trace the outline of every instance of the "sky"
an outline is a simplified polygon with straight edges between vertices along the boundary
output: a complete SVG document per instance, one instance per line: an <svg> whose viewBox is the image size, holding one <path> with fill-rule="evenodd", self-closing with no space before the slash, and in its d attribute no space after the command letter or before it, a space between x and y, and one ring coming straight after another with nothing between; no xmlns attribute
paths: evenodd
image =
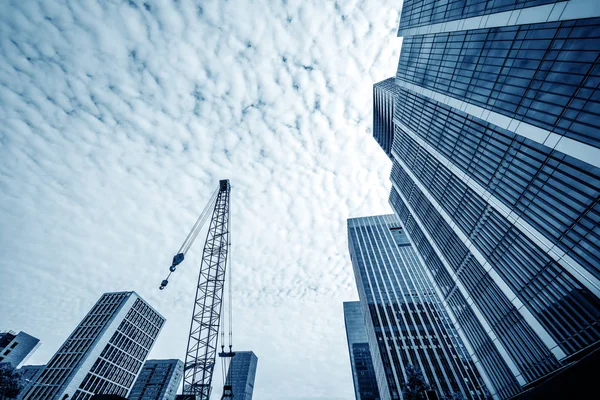
<svg viewBox="0 0 600 400"><path fill-rule="evenodd" d="M0 21L0 329L22 330L41 339L42 345L27 363L45 364L103 292L134 290L168 319L149 358L184 358L204 234L202 233L164 292L157 289L174 255L221 179L230 178L231 186L234 349L255 351L259 359L254 398L259 399L326 400L354 398L343 319L342 301L358 299L347 246L346 218L391 213L388 203L390 162L372 138L372 84L395 74L401 43L396 36L400 6L399 1L225 1L155 0L106 1L3 0ZM221 372L215 369L215 395L220 394Z"/></svg>

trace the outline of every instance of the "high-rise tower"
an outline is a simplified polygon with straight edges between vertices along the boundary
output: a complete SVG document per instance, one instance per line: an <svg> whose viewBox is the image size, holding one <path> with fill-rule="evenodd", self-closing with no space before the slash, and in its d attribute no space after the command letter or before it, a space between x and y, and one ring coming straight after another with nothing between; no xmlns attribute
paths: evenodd
<svg viewBox="0 0 600 400"><path fill-rule="evenodd" d="M393 121L395 100L399 91L398 85L396 86L394 78L389 78L378 83L373 86L373 136L391 159L391 151L394 128Z"/></svg>
<svg viewBox="0 0 600 400"><path fill-rule="evenodd" d="M369 346L367 333L365 325L366 323L359 301L343 303L345 325L352 373L356 400L379 400L379 395L376 378Z"/></svg>
<svg viewBox="0 0 600 400"><path fill-rule="evenodd" d="M93 394L112 394L127 396L164 323L165 319L134 292L104 293L81 322L48 363L36 380L19 398L26 400L62 400L67 398L71 400L86 400L91 398Z"/></svg>
<svg viewBox="0 0 600 400"><path fill-rule="evenodd" d="M227 381L231 383L234 399L239 400L252 400L253 392L258 360L257 356L251 351L235 351L236 355L232 359L227 374Z"/></svg>
<svg viewBox="0 0 600 400"><path fill-rule="evenodd" d="M11 364L15 368L22 366L41 344L40 340L24 332L17 333L12 331L0 332L0 362L6 362Z"/></svg>
<svg viewBox="0 0 600 400"><path fill-rule="evenodd" d="M381 399L401 399L403 387L409 376L407 369L409 363L423 371L426 380L439 397L458 393L466 399L483 399L486 394L486 375L480 375L478 362L471 347L462 340L464 334L446 312L440 298L404 232L403 227L395 215L348 219L348 234L349 248L361 304L365 315L367 334Z"/></svg>
<svg viewBox="0 0 600 400"><path fill-rule="evenodd" d="M547 0L459 2L404 0L398 35L404 38L395 82L398 92L394 108L393 163L390 202L423 262L427 266L451 314L458 322L492 383L492 393L501 398L508 398L593 349L600 341L600 89L600 2L593 0Z"/></svg>
<svg viewBox="0 0 600 400"><path fill-rule="evenodd" d="M166 360L147 360L134 384L128 397L129 400L175 400L178 388L182 380L183 374L183 361L176 359L168 359Z"/></svg>

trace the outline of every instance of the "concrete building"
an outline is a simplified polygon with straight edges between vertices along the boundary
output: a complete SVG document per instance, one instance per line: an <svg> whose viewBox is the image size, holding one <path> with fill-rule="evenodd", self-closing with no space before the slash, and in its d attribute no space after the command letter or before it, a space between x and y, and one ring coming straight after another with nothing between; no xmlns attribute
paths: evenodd
<svg viewBox="0 0 600 400"><path fill-rule="evenodd" d="M438 293L411 245L399 220L392 215L348 219L348 239L350 253L366 327L380 399L402 399L402 390L408 378L407 366L411 364L422 371L426 381L439 397L459 394L466 399L483 399L486 395L485 377L480 374L478 362L470 357L471 347L463 342L464 333L455 328L444 308Z"/></svg>
<svg viewBox="0 0 600 400"><path fill-rule="evenodd" d="M547 0L459 2L404 0L398 34L404 38L395 81L397 87L391 155L393 162L390 201L422 263L427 267L450 315L458 323L489 379L489 389L496 398L509 398L590 352L600 341L600 93L598 86L600 79L600 2L593 0Z"/></svg>
<svg viewBox="0 0 600 400"><path fill-rule="evenodd" d="M235 400L252 400L253 392L258 360L257 356L251 351L235 351L236 355L232 358L227 375L226 380L231 383L233 395Z"/></svg>
<svg viewBox="0 0 600 400"><path fill-rule="evenodd" d="M25 400L65 400L88 400L95 394L113 394L126 397L139 373L164 323L165 319L134 292L104 293L81 322L48 363L35 382L20 397Z"/></svg>
<svg viewBox="0 0 600 400"><path fill-rule="evenodd" d="M11 364L15 368L21 367L26 361L41 344L40 340L24 332L5 331L0 333L0 362L6 362Z"/></svg>
<svg viewBox="0 0 600 400"><path fill-rule="evenodd" d="M183 374L183 361L176 359L168 359L166 360L150 360L146 361L128 397L129 400L175 400L178 388L182 380Z"/></svg>
<svg viewBox="0 0 600 400"><path fill-rule="evenodd" d="M24 365L17 371L21 373L21 378L23 383L23 387L22 392L24 392L28 387L34 383L41 373L45 367L45 365Z"/></svg>
<svg viewBox="0 0 600 400"><path fill-rule="evenodd" d="M343 303L345 326L355 395L356 400L379 400L379 395L376 378L369 346L367 332L365 327L366 323L359 301Z"/></svg>

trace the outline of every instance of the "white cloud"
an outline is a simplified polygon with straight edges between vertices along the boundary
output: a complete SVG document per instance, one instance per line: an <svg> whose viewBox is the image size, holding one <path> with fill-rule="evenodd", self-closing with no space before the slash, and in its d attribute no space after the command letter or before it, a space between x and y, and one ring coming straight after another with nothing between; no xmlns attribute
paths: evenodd
<svg viewBox="0 0 600 400"><path fill-rule="evenodd" d="M266 399L352 399L353 392L343 325L342 302L356 297L345 232L346 218L390 212L387 202L389 161L370 136L372 84L393 74L400 50L395 36L399 5L391 1L312 2L308 1L213 1L196 4L190 1L104 1L100 2L14 1L4 4L0 19L0 248L2 254L0 292L3 327L29 332L45 343L29 361L45 363L103 291L135 290L169 319L151 357L183 357L202 242L200 238L165 292L157 290L173 255L221 178L232 180L235 339L238 350L253 350L260 356L255 397Z"/></svg>

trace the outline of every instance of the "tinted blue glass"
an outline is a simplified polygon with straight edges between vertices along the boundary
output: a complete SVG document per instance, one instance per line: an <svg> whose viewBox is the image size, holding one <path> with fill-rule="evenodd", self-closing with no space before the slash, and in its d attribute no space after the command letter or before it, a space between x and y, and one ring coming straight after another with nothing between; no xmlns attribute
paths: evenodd
<svg viewBox="0 0 600 400"><path fill-rule="evenodd" d="M547 4L555 3L563 0L405 0L403 4L400 25L399 36L402 36L402 30L414 27L459 19L481 15L507 11Z"/></svg>
<svg viewBox="0 0 600 400"><path fill-rule="evenodd" d="M600 148L600 137L597 133L600 123L600 95L598 87L600 80L600 19L585 20L514 26L408 37L404 39L398 70L398 79L431 89L483 107Z"/></svg>

